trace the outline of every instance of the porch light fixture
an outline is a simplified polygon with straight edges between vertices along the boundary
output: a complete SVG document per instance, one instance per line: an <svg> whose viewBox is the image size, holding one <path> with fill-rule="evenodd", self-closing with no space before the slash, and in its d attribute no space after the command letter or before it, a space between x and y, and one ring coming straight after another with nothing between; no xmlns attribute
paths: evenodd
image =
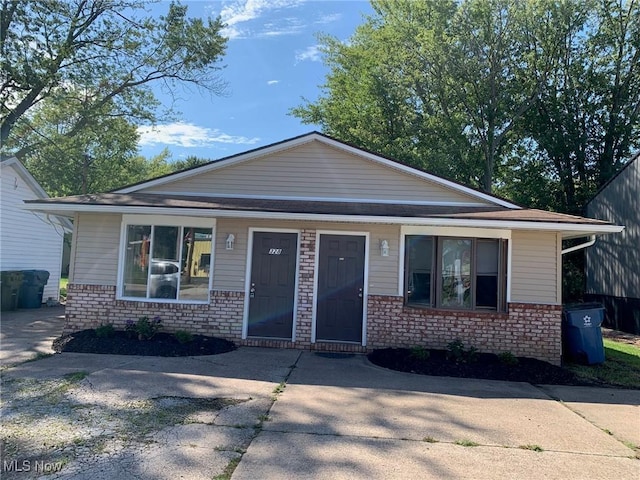
<svg viewBox="0 0 640 480"><path fill-rule="evenodd" d="M228 234L227 238L226 239L226 250L234 250L235 236L234 234Z"/></svg>
<svg viewBox="0 0 640 480"><path fill-rule="evenodd" d="M380 252L381 256L386 257L390 256L389 255L389 244L388 240L382 240L380 243Z"/></svg>

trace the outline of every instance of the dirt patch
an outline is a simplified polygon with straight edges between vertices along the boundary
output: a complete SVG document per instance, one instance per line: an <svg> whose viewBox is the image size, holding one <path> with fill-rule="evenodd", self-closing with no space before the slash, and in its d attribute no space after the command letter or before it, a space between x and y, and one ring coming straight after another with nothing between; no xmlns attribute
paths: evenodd
<svg viewBox="0 0 640 480"><path fill-rule="evenodd" d="M247 401L246 399L217 398L195 398L166 396L126 401L110 400L94 391L84 372L78 372L58 379L42 380L1 376L2 390L3 427L0 436L0 477L10 479L40 478L44 474L72 475L81 473L90 479L92 469L109 468L130 458L145 459L146 455L176 442L174 437L164 440L162 432L175 432L175 428L186 428L190 426L207 427L213 435L216 431L211 424L219 413ZM245 441L220 446L231 450L244 447ZM93 400L87 401L87 395Z"/></svg>
<svg viewBox="0 0 640 480"><path fill-rule="evenodd" d="M53 350L58 353L66 352L128 355L155 356L168 357L214 355L229 352L237 348L234 343L220 338L197 335L193 335L192 340L181 344L175 336L164 332L158 333L150 340L140 340L136 338L132 338L129 332L121 331L116 331L108 337L98 337L94 329L77 332L60 337L53 342Z"/></svg>
<svg viewBox="0 0 640 480"><path fill-rule="evenodd" d="M637 335L617 330L608 329L603 327L602 332L603 337L620 342L636 346L640 348L640 335Z"/></svg>
<svg viewBox="0 0 640 480"><path fill-rule="evenodd" d="M438 350L422 350L416 351L404 348L388 348L373 351L368 356L369 360L376 365L394 370L426 375L443 376L526 382L536 384L578 385L595 385L579 378L569 370L536 359L480 353L474 354L472 358L452 360L450 351Z"/></svg>

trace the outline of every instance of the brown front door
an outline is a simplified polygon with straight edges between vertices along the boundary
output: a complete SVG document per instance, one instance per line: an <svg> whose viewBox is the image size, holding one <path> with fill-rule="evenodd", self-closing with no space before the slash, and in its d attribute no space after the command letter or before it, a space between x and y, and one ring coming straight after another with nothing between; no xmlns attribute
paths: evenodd
<svg viewBox="0 0 640 480"><path fill-rule="evenodd" d="M249 297L248 327L247 332L248 336L291 339L293 326L297 243L297 233L254 232Z"/></svg>
<svg viewBox="0 0 640 480"><path fill-rule="evenodd" d="M320 235L316 322L316 340L326 340L350 342L362 342L364 273L365 251L365 237L352 235L327 235Z"/></svg>

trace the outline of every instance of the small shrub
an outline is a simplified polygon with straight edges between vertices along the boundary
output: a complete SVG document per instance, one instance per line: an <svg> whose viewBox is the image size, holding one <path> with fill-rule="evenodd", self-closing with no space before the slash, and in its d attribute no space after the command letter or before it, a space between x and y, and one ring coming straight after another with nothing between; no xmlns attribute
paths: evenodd
<svg viewBox="0 0 640 480"><path fill-rule="evenodd" d="M95 329L95 333L98 338L109 338L113 336L115 332L115 330L112 324L103 324L101 325Z"/></svg>
<svg viewBox="0 0 640 480"><path fill-rule="evenodd" d="M499 354L498 355L499 361L505 365L512 366L513 366L517 365L519 361L515 355L509 351L506 351Z"/></svg>
<svg viewBox="0 0 640 480"><path fill-rule="evenodd" d="M427 349L421 346L415 346L410 349L410 352L411 356L419 360L425 360L429 359L430 355L430 351Z"/></svg>
<svg viewBox="0 0 640 480"><path fill-rule="evenodd" d="M189 343L193 340L193 336L190 332L182 330L177 330L174 335L177 340L180 344L185 344Z"/></svg>
<svg viewBox="0 0 640 480"><path fill-rule="evenodd" d="M475 347L471 347L466 350L463 342L459 338L447 344L448 353L447 351L447 359L456 363L472 363L477 361L478 353L477 349Z"/></svg>
<svg viewBox="0 0 640 480"><path fill-rule="evenodd" d="M424 438L423 441L429 443L438 443L438 440L430 436L428 436Z"/></svg>
<svg viewBox="0 0 640 480"><path fill-rule="evenodd" d="M128 320L125 327L125 331L128 332L129 336L133 337L137 336L141 340L147 340L152 339L161 328L161 320L159 316L155 316L151 321L147 315L139 318L137 322L135 322Z"/></svg>
<svg viewBox="0 0 640 480"><path fill-rule="evenodd" d="M447 348L448 350L447 355L447 359L455 361L457 363L463 360L465 350L464 349L464 343L458 338L453 341L447 344Z"/></svg>

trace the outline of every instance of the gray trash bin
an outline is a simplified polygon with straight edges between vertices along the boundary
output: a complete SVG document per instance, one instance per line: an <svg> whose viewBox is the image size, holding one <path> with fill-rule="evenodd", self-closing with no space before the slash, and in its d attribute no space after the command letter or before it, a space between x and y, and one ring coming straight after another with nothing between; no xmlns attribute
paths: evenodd
<svg viewBox="0 0 640 480"><path fill-rule="evenodd" d="M586 304L577 304L564 307L563 312L563 348L566 356L575 361L588 364L599 364L605 362L605 357L601 327L604 317L605 310L601 304L593 303Z"/></svg>
<svg viewBox="0 0 640 480"><path fill-rule="evenodd" d="M20 289L18 304L18 308L25 308L29 309L34 308L40 308L42 304L43 292L44 288L48 281L49 276L49 272L44 270L22 270L23 280Z"/></svg>
<svg viewBox="0 0 640 480"><path fill-rule="evenodd" d="M17 309L20 289L23 281L23 275L21 271L2 271L0 274L1 302L1 311L12 311Z"/></svg>

